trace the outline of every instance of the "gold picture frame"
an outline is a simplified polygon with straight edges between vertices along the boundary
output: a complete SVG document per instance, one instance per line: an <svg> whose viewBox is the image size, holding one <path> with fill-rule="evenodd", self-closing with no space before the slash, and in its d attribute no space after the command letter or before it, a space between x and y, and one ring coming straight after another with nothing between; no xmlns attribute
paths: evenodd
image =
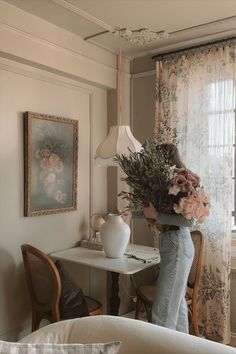
<svg viewBox="0 0 236 354"><path fill-rule="evenodd" d="M24 114L24 216L38 216L77 210L77 181L78 159L78 121L71 119L27 111Z"/></svg>

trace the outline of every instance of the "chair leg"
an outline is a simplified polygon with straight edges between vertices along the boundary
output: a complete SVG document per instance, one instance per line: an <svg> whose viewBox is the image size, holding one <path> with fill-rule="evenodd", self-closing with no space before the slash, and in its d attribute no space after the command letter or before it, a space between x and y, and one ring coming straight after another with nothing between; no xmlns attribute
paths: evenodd
<svg viewBox="0 0 236 354"><path fill-rule="evenodd" d="M33 311L32 312L32 329L31 331L33 332L38 329L39 329L40 321L41 323L41 318L39 314L37 313L39 312Z"/></svg>
<svg viewBox="0 0 236 354"><path fill-rule="evenodd" d="M143 304L140 298L139 297L138 295L137 298L136 306L135 315L135 319L140 319L140 315L143 305Z"/></svg>
<svg viewBox="0 0 236 354"><path fill-rule="evenodd" d="M149 323L152 323L152 309L149 305L145 304L144 305L147 317L147 319Z"/></svg>
<svg viewBox="0 0 236 354"><path fill-rule="evenodd" d="M102 315L103 313L103 312L102 308L98 308L100 309L97 309L93 311L92 310L89 314L89 316L93 316Z"/></svg>
<svg viewBox="0 0 236 354"><path fill-rule="evenodd" d="M196 310L195 310L193 311L192 312L192 322L194 331L194 335L196 336L200 336L198 324L198 319L196 314Z"/></svg>
<svg viewBox="0 0 236 354"><path fill-rule="evenodd" d="M140 319L140 312L141 314L142 310L145 310L148 322L152 323L152 316L151 307L142 301L139 297L138 295L137 297L136 309L135 314L135 319Z"/></svg>

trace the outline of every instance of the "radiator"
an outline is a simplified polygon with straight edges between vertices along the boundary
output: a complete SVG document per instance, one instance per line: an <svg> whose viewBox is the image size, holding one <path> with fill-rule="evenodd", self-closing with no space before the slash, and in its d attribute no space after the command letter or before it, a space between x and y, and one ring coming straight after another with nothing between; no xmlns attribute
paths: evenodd
<svg viewBox="0 0 236 354"><path fill-rule="evenodd" d="M231 268L231 272L230 287L230 320L231 332L233 336L236 336L236 268Z"/></svg>

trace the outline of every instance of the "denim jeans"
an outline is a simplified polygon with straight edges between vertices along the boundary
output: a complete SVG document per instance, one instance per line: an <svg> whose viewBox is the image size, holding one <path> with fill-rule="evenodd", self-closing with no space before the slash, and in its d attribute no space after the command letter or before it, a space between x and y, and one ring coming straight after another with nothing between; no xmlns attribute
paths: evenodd
<svg viewBox="0 0 236 354"><path fill-rule="evenodd" d="M161 256L160 271L157 283L155 299L152 309L152 322L158 325L162 326L182 332L189 333L188 322L188 312L185 297L187 281L194 256L194 247L189 229L189 228L181 226L179 230L170 230L160 234L159 242L160 256Z"/></svg>

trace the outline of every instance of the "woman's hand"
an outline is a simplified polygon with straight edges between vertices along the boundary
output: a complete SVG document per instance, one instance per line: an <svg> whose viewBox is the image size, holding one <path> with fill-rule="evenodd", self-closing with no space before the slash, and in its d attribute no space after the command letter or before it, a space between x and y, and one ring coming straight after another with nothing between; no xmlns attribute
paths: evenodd
<svg viewBox="0 0 236 354"><path fill-rule="evenodd" d="M156 220L158 216L158 213L154 206L153 207L152 203L149 203L149 206L144 208L143 207L143 212L146 218L150 219L154 219Z"/></svg>
<svg viewBox="0 0 236 354"><path fill-rule="evenodd" d="M129 221L131 217L131 212L129 211L123 211L119 209L118 210L118 214L122 217L124 221L129 222Z"/></svg>

